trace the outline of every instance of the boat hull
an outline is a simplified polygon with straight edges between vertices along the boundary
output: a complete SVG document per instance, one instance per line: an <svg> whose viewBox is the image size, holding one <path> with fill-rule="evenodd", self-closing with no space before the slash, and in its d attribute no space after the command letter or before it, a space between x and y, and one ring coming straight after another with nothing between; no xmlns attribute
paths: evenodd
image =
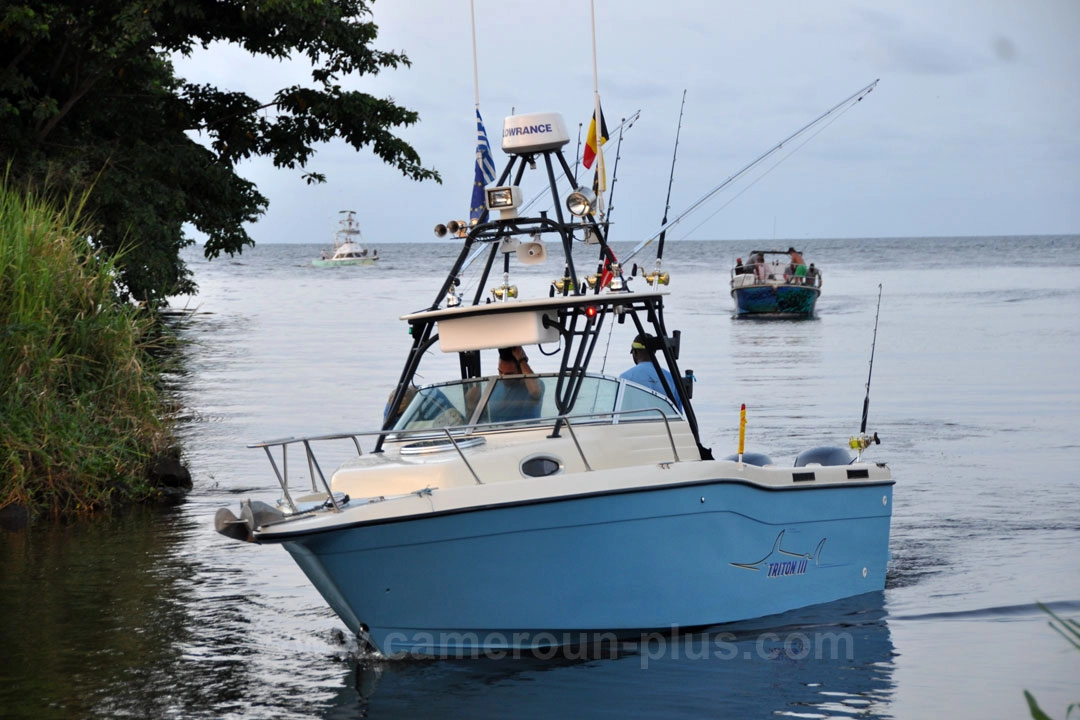
<svg viewBox="0 0 1080 720"><path fill-rule="evenodd" d="M742 481L720 479L677 486L590 495L361 524L282 539L282 543L347 626L389 657L410 654L442 656L503 648L534 648L577 643L584 633L625 637L636 632L705 626L759 617L883 589L887 568L892 482L813 488L770 489Z"/></svg>
<svg viewBox="0 0 1080 720"><path fill-rule="evenodd" d="M345 266L368 265L374 265L378 258L353 258L336 260L332 259L316 259L312 260L312 265L316 267L332 267Z"/></svg>
<svg viewBox="0 0 1080 720"><path fill-rule="evenodd" d="M820 289L816 287L784 284L766 284L736 288L731 291L735 304L736 316L743 317L751 316L787 319L796 319L813 317L817 300L820 294Z"/></svg>

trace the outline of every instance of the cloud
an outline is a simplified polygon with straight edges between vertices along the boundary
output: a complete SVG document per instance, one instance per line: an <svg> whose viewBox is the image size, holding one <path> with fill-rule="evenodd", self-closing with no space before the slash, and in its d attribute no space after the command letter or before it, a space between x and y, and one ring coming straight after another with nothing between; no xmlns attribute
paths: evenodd
<svg viewBox="0 0 1080 720"><path fill-rule="evenodd" d="M640 239L657 229L664 207L683 90L687 92L672 192L672 217L762 152L861 86L881 77L876 91L755 185L734 187L682 225L696 238L769 238L773 230L799 238L1080 232L1080 94L1073 92L1080 54L1074 35L1080 24L1080 4L1072 0L950 0L852 0L827 4L790 0L738 4L711 0L596 0L598 85L608 122L641 110L641 118L622 140L612 233L619 242ZM473 172L475 91L468 5L439 0L374 4L380 49L405 49L413 66L349 81L350 85L420 112L421 122L400 134L443 176L445 185L411 183L370 156L333 143L320 150L310 169L328 172L327 185L305 187L296 172L277 170L260 161L241 168L272 200L268 217L252 229L257 242L321 242L340 208L356 208L369 241L431 240L434 224L467 214ZM489 135L496 139L504 116L514 112L560 111L571 131L571 154L594 101L588 0L554 0L530 5L493 0L475 0L480 104ZM267 96L279 87L306 79L299 62L256 66L241 51L216 48L181 65L181 75ZM506 160L494 141L498 169Z"/></svg>

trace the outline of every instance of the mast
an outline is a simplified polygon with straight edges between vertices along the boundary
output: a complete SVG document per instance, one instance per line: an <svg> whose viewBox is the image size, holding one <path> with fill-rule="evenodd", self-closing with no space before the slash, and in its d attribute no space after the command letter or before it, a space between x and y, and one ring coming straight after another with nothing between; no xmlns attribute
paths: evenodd
<svg viewBox="0 0 1080 720"><path fill-rule="evenodd" d="M596 155L597 171L602 177L605 173L602 142L603 119L598 88L598 71L596 43L595 0L590 0L590 10L594 90L594 119L596 130ZM596 193L598 207L603 208L604 182L599 182Z"/></svg>

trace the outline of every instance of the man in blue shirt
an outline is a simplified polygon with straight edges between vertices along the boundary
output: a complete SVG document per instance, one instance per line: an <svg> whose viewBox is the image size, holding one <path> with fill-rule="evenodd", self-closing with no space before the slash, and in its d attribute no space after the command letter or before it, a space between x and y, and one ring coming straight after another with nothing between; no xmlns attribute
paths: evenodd
<svg viewBox="0 0 1080 720"><path fill-rule="evenodd" d="M667 395L662 382L658 376L646 344L653 336L645 334L639 334L634 340L631 347L631 352L635 365L621 374L620 377L653 390L662 395ZM682 405L674 379L668 370L661 368L668 386L674 395L670 396L680 413L682 412Z"/></svg>
<svg viewBox="0 0 1080 720"><path fill-rule="evenodd" d="M544 389L543 383L528 365L528 358L520 346L499 349L498 370L500 377L488 400L489 419L493 422L499 422L539 418L541 413L541 405Z"/></svg>

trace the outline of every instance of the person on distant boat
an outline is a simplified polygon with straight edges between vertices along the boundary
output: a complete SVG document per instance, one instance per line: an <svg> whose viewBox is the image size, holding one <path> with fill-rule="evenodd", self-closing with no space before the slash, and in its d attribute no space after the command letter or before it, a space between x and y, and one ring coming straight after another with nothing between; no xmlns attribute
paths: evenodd
<svg viewBox="0 0 1080 720"><path fill-rule="evenodd" d="M620 377L653 390L662 395L668 395L659 377L647 347L651 340L655 340L652 335L642 333L636 336L631 346L631 354L634 362L634 366L623 372ZM673 376L667 369L660 368L668 385L674 395L673 400L679 412L683 411L681 400L678 394Z"/></svg>
<svg viewBox="0 0 1080 720"><path fill-rule="evenodd" d="M763 283L769 279L768 269L765 263L764 255L759 252L753 255L751 259L751 263L753 267L756 282Z"/></svg>
<svg viewBox="0 0 1080 720"><path fill-rule="evenodd" d="M820 271L816 268L814 263L810 263L806 275L806 283L812 287L816 287L820 285Z"/></svg>
<svg viewBox="0 0 1080 720"><path fill-rule="evenodd" d="M746 266L743 265L742 258L737 258L736 264L733 272L737 275L743 274L747 272Z"/></svg>
<svg viewBox="0 0 1080 720"><path fill-rule="evenodd" d="M500 377L487 403L488 417L490 422L499 422L540 418L544 384L535 374L529 365L528 357L520 346L499 348L498 370ZM525 377L503 377L520 375Z"/></svg>
<svg viewBox="0 0 1080 720"><path fill-rule="evenodd" d="M803 256L793 247L789 247L788 252L791 258L791 262L785 275L785 279L790 282L793 277L804 277L806 271L805 262ZM798 272L800 267L802 267L802 273Z"/></svg>

